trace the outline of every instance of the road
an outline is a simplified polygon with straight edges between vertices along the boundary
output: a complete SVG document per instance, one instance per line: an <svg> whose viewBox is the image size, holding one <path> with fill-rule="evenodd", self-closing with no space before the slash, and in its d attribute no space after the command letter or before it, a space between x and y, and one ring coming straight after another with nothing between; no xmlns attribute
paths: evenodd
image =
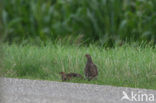
<svg viewBox="0 0 156 103"><path fill-rule="evenodd" d="M35 80L22 79L4 78L0 78L0 103L156 103L156 91L154 90L139 89L129 88L120 87L106 86L99 85L85 84L74 83L58 82L49 81ZM127 97L128 95L128 99L124 99L123 96ZM121 98L123 99L122 101Z"/></svg>

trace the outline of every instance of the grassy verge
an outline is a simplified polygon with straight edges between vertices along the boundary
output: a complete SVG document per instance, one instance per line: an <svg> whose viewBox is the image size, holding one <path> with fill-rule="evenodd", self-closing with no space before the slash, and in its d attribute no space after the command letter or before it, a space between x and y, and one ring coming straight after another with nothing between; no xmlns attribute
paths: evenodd
<svg viewBox="0 0 156 103"><path fill-rule="evenodd" d="M94 62L97 66L99 71L99 75L97 80L89 81L86 80L74 79L69 82L88 83L95 84L110 85L119 86L132 87L141 88L156 89L156 50L149 47L142 48L140 47L134 47L128 46L118 47L111 49L107 49L99 47L94 45L90 45L89 47L64 46L58 45L54 45L50 44L46 46L42 46L38 47L38 46L27 45L23 46L19 45L13 45L15 44L10 45L4 44L3 49L4 54L3 55L2 65L3 69L2 72L3 76L8 77L28 78L31 79L39 79L48 80L61 81L61 77L58 73L61 71L70 72L76 72L84 75L83 71L85 66L86 60L87 59L83 56L87 53L91 54Z"/></svg>

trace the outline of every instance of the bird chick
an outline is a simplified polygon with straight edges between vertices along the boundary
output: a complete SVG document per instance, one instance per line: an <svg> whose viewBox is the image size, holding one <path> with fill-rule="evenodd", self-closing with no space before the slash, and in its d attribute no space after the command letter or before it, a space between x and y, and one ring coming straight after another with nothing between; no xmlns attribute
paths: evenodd
<svg viewBox="0 0 156 103"><path fill-rule="evenodd" d="M83 78L82 75L75 73L70 73L60 72L59 75L60 73L62 77L62 81L70 80L72 77L76 77Z"/></svg>
<svg viewBox="0 0 156 103"><path fill-rule="evenodd" d="M97 77L98 73L98 71L97 67L93 62L91 56L88 54L85 55L87 59L87 62L84 70L85 76L88 80L90 80L96 77Z"/></svg>

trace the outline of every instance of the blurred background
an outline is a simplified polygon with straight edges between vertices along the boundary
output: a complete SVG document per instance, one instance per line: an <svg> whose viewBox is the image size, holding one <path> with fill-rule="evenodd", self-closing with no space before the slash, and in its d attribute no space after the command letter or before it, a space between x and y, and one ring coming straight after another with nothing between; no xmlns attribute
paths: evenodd
<svg viewBox="0 0 156 103"><path fill-rule="evenodd" d="M145 42L149 43L150 42L156 44L156 0L1 0L0 7L0 31L2 42L8 42L10 43L15 42L19 43L24 42L26 43L32 41L40 41L44 42L49 41L55 42L62 41L71 43L84 44L96 43L103 46L105 45L109 46L113 46L117 44L121 45L125 42L139 42L137 43Z"/></svg>

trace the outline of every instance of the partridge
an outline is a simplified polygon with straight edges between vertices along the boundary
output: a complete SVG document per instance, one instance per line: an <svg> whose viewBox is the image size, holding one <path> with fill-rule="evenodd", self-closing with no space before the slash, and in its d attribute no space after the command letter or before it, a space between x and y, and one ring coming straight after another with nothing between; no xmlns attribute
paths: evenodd
<svg viewBox="0 0 156 103"><path fill-rule="evenodd" d="M88 80L90 80L96 77L97 77L98 73L97 67L93 62L91 56L88 54L84 55L86 56L87 60L86 66L84 70L85 76Z"/></svg>
<svg viewBox="0 0 156 103"><path fill-rule="evenodd" d="M60 72L59 75L60 73L62 77L62 81L70 80L72 77L76 77L83 78L82 75L75 73L70 73Z"/></svg>

